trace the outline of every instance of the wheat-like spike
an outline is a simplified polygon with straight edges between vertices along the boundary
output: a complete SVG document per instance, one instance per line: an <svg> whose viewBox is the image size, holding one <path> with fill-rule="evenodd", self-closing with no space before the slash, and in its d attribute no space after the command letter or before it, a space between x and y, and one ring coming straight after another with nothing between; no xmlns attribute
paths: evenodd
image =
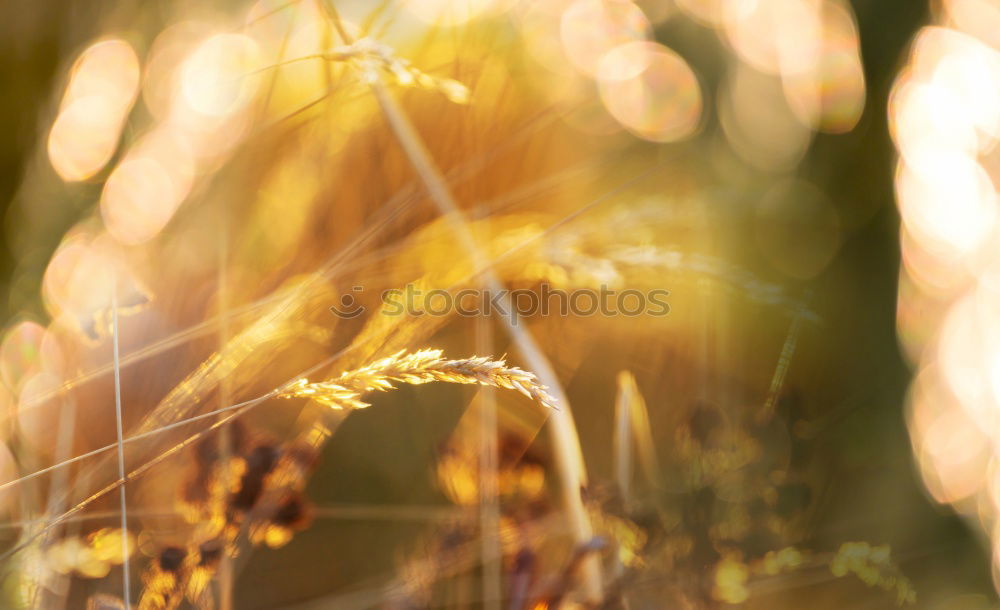
<svg viewBox="0 0 1000 610"><path fill-rule="evenodd" d="M534 374L515 367L509 367L503 358L497 360L476 356L464 359L450 360L443 359L441 350L427 349L409 353L404 350L359 368L347 371L328 381L315 383L301 378L277 395L283 398L307 397L336 409L360 409L370 405L362 400L364 395L373 391L386 391L394 388L393 382L417 385L436 381L463 384L477 384L515 390L549 408L556 408L556 402Z"/></svg>
<svg viewBox="0 0 1000 610"><path fill-rule="evenodd" d="M402 86L415 86L425 89L438 91L455 104L468 104L470 96L468 88L461 83L452 79L430 75L413 66L408 60L397 56L392 48L370 38L361 38L351 43L335 47L320 56L332 61L353 62L361 68L363 78L370 83L377 79L376 73L383 72L387 74L397 83Z"/></svg>

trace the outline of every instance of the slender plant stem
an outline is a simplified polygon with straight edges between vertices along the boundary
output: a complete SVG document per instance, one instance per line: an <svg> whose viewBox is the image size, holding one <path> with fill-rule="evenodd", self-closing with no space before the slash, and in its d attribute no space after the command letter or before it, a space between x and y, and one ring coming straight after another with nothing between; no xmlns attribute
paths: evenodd
<svg viewBox="0 0 1000 610"><path fill-rule="evenodd" d="M131 610L129 546L127 516L127 505L125 484L126 476L124 456L123 414L121 394L119 344L119 321L117 295L117 277L112 283L111 305L112 313L114 380L116 428L117 440L118 474L123 483L119 488L120 512L120 524L122 536L123 598L125 610Z"/></svg>
<svg viewBox="0 0 1000 610"><path fill-rule="evenodd" d="M512 318L504 316L509 334L530 367L542 382L549 387L560 405L560 410L549 413L549 434L555 450L556 465L559 472L564 506L567 512L575 543L582 546L593 538L593 528L580 494L587 481L579 440L566 394L548 360L530 334ZM449 224L464 249L474 258L482 258L482 253L466 223L465 218L417 131L376 74L370 86L385 118L410 163L439 211ZM602 587L599 561L596 556L588 555L581 567L585 598L595 603L602 599ZM332 1L322 3L327 8L339 35L349 45L354 40L346 30ZM495 294L504 294L502 285L494 271L488 268L484 273L484 284ZM504 305L513 317L512 305L507 297Z"/></svg>

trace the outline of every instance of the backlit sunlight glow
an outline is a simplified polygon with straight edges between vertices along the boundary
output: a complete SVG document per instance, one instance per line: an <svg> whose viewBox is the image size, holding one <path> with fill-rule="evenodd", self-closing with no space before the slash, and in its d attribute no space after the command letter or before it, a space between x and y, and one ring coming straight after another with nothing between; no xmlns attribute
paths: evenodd
<svg viewBox="0 0 1000 610"><path fill-rule="evenodd" d="M619 45L602 56L598 68L598 81L601 97L609 113L625 127L646 140L665 142L680 140L692 134L697 126L701 115L702 105L701 89L694 73L685 61L673 51L656 43L636 41Z"/></svg>
<svg viewBox="0 0 1000 610"><path fill-rule="evenodd" d="M831 133L844 133L854 128L863 113L866 95L866 88L860 53L857 27L849 5L841 1L826 0L820 2L817 12L820 30L817 49L812 57L812 63L802 71L782 70L782 77L790 104L803 123L819 131Z"/></svg>
<svg viewBox="0 0 1000 610"><path fill-rule="evenodd" d="M123 40L113 39L96 42L81 54L72 68L60 108L48 137L48 155L53 167L59 176L68 182L88 179L102 169L116 150L122 128L138 92L139 84L139 61L131 45Z"/></svg>
<svg viewBox="0 0 1000 610"><path fill-rule="evenodd" d="M409 12L426 23L447 26L458 26L487 15L497 15L511 6L513 0L405 0L404 5Z"/></svg>
<svg viewBox="0 0 1000 610"><path fill-rule="evenodd" d="M1000 64L995 27L1000 13L994 3L977 0L948 0L939 25L924 27L914 40L909 61L894 86L888 109L892 135L899 153L895 190L903 223L901 238L903 260L897 322L906 353L922 371L912 384L909 403L911 435L928 490L939 502L949 503L981 525L994 544L994 583L1000 588L1000 531L994 525L1000 516L997 481L1000 447L1000 296L994 279L1000 211L996 184L1000 178L994 155L1000 120Z"/></svg>
<svg viewBox="0 0 1000 610"><path fill-rule="evenodd" d="M900 540L864 542L869 525L850 522L892 493L948 506L988 540L1000 592L1000 9L996 0L938 0L884 40L868 39L884 9L854 0L246 0L227 3L113 3L122 13L99 11L87 26L57 20L53 88L35 105L41 120L9 209L10 317L0 334L0 554L13 566L0 587L0 607L126 608L345 606L437 607L444 601L493 609L632 607L797 607L821 590L835 605L874 600L914 605L925 517L908 515ZM498 290L538 299L539 312L461 312L458 296ZM608 289L642 302L666 292L663 315L576 311L581 295L603 310ZM286 558L331 571L265 579L255 576ZM858 472L866 476L865 507L828 492ZM353 523L391 519L403 525L373 545ZM575 311L548 312L540 297L551 285ZM888 430L898 459L877 476ZM983 552L980 590L991 587ZM884 374L892 388L869 394ZM398 490L416 502L389 503ZM914 372L904 397L904 363Z"/></svg>
<svg viewBox="0 0 1000 610"><path fill-rule="evenodd" d="M600 62L603 56L614 48L629 42L647 40L650 35L650 25L643 11L632 2L625 0L578 0L565 9L561 16L560 33L565 54L577 69L590 76L598 76Z"/></svg>

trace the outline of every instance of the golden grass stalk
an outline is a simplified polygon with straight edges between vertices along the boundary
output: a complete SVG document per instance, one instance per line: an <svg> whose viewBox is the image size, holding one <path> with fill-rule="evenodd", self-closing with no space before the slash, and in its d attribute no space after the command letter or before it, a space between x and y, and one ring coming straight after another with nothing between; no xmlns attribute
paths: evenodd
<svg viewBox="0 0 1000 610"><path fill-rule="evenodd" d="M376 81L382 73L386 75L394 82L404 87L417 87L440 92L453 103L464 104L469 102L470 92L465 85L453 79L440 77L429 74L412 65L409 60L397 56L392 48L371 38L363 37L348 44L336 46L323 53L304 55L269 65L256 72L271 70L295 63L320 59L326 61L352 64L358 69L364 82L369 83Z"/></svg>
<svg viewBox="0 0 1000 610"><path fill-rule="evenodd" d="M617 380L618 389L615 406L614 462L617 482L624 501L628 507L632 500L633 453L637 454L639 465L647 484L654 489L660 486L660 471L645 401L631 372L620 371Z"/></svg>
<svg viewBox="0 0 1000 610"><path fill-rule="evenodd" d="M428 349L409 353L402 351L359 368L347 371L326 382L311 382L301 378L277 395L282 398L308 398L335 409L358 409L370 406L362 397L371 392L394 389L394 383L417 385L436 381L461 384L474 384L515 390L546 407L555 408L556 400L538 380L534 374L515 367L509 367L502 358L498 360L475 356L463 359L445 360L441 350Z"/></svg>
<svg viewBox="0 0 1000 610"><path fill-rule="evenodd" d="M549 362L530 334L518 325L509 322L508 334L530 365L540 377L550 384L567 409L554 412L549 427L561 480L565 505L577 545L587 544L593 536L593 530L581 498L581 492L586 483L586 471L575 425L565 395ZM385 119L431 199L449 223L462 246L473 258L478 269L484 261L481 250L469 230L464 216L418 133L376 74L370 86ZM587 556L582 567L584 594L588 601L595 602L603 598L600 565L593 556ZM346 30L332 1L328 0L321 4L331 19L337 32L344 42L350 44L353 40ZM501 289L496 273L487 267L483 283L495 294ZM510 310L509 299L505 307Z"/></svg>

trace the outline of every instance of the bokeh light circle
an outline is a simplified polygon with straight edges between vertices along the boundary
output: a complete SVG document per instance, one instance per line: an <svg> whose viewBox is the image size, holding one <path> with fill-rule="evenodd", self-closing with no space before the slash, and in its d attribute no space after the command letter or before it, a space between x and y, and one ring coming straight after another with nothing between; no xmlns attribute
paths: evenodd
<svg viewBox="0 0 1000 610"><path fill-rule="evenodd" d="M732 69L719 93L718 113L721 126L731 148L748 164L767 171L783 171L793 168L800 162L812 140L812 131L798 120L787 100L779 77L763 73L741 63Z"/></svg>
<svg viewBox="0 0 1000 610"><path fill-rule="evenodd" d="M701 90L697 78L685 60L664 45L647 42L632 42L615 47L601 58L598 69L598 81L601 99L610 114L626 128L644 139L659 142L674 142L692 135L698 126L703 104Z"/></svg>
<svg viewBox="0 0 1000 610"><path fill-rule="evenodd" d="M633 41L643 41L649 38L650 25L643 11L632 2L624 0L577 0L563 12L560 22L560 35L565 55L576 68L587 75L596 76L602 56L616 47Z"/></svg>
<svg viewBox="0 0 1000 610"><path fill-rule="evenodd" d="M40 455L50 455L57 449L56 442L60 419L68 414L65 410L73 408L72 400L62 388L62 379L53 373L42 371L30 376L19 394L17 412L17 427L19 438Z"/></svg>
<svg viewBox="0 0 1000 610"><path fill-rule="evenodd" d="M18 474L17 462L7 443L0 442L0 485L9 483L17 478ZM14 486L0 491L0 513L6 512L12 509L19 495L17 486Z"/></svg>
<svg viewBox="0 0 1000 610"><path fill-rule="evenodd" d="M904 223L923 247L947 256L966 255L975 251L994 233L997 219L997 200L995 188L984 168L973 159L959 152L923 148L910 155L908 160L900 165L896 180L899 207Z"/></svg>
<svg viewBox="0 0 1000 610"><path fill-rule="evenodd" d="M182 198L180 189L166 169L156 159L146 158L129 159L119 165L107 180L101 200L101 211L109 233L121 242L127 244L138 244L149 240L163 228L173 215Z"/></svg>
<svg viewBox="0 0 1000 610"><path fill-rule="evenodd" d="M50 161L57 174L66 181L80 181L91 177L104 167L116 150L123 123L138 93L140 76L139 60L131 46L126 41L114 39L100 41L90 46L82 53L73 66L61 105L48 137L47 150Z"/></svg>
<svg viewBox="0 0 1000 610"><path fill-rule="evenodd" d="M32 321L22 321L9 329L4 335L3 340L0 344L0 373L6 386L13 391L18 391L26 377L40 369L42 358L42 343L45 332L44 326Z"/></svg>
<svg viewBox="0 0 1000 610"><path fill-rule="evenodd" d="M259 52L256 42L247 35L226 33L210 37L189 55L182 66L180 76L180 89L185 102L194 112L213 117L222 117L236 112L245 106L255 91L257 81L253 72L259 67Z"/></svg>

